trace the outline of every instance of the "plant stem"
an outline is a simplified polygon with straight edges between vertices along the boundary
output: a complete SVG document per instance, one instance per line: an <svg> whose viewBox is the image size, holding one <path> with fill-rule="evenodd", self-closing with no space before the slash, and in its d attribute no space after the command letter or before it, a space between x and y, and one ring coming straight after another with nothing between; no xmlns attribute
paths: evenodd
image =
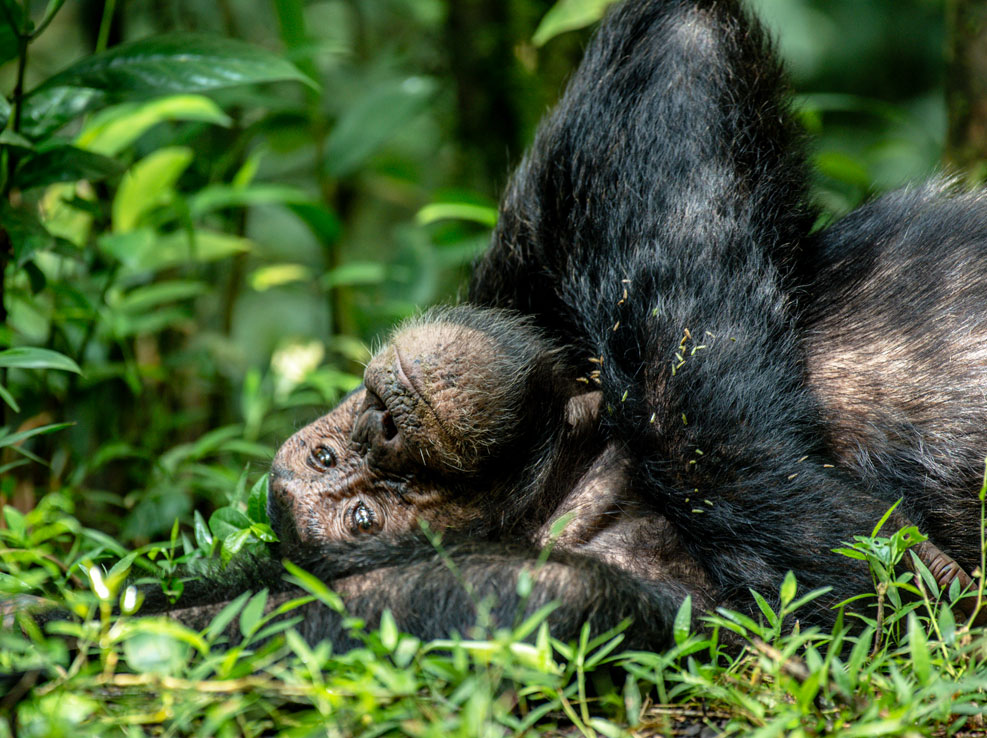
<svg viewBox="0 0 987 738"><path fill-rule="evenodd" d="M12 110L9 128L15 133L20 133L24 91L24 82L27 60L29 37L13 23L13 19L4 8L9 23L17 35L18 51L18 59L15 85L12 97ZM0 326L6 327L8 316L6 305L6 286L7 268L13 259L13 245L9 232L0 226ZM0 191L0 202L5 203L8 199L14 184L14 175L17 159L12 150L8 149L6 159L7 170L4 174L2 191ZM6 424L6 403L0 403L0 428ZM4 367L0 372L0 384L6 384L7 372Z"/></svg>
<svg viewBox="0 0 987 738"><path fill-rule="evenodd" d="M111 28L116 7L116 0L105 0L104 7L99 29L95 51L96 54L105 51L107 47Z"/></svg>

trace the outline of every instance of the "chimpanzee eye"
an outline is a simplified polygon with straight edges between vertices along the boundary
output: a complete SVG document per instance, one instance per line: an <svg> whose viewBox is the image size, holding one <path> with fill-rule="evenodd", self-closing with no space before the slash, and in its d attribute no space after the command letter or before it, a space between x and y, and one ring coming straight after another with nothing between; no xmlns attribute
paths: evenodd
<svg viewBox="0 0 987 738"><path fill-rule="evenodd" d="M335 453L330 448L323 446L318 446L309 453L309 465L317 471L323 472L327 471L336 465L337 461Z"/></svg>
<svg viewBox="0 0 987 738"><path fill-rule="evenodd" d="M354 533L367 533L373 530L376 524L376 517L373 511L364 502L358 502L352 509L350 514L351 520L351 527Z"/></svg>

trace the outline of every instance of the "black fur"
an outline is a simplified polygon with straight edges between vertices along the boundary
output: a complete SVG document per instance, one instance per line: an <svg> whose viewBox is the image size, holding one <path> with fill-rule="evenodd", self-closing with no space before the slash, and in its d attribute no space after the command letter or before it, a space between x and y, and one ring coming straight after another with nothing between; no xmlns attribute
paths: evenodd
<svg viewBox="0 0 987 738"><path fill-rule="evenodd" d="M342 593L351 611L373 623L387 607L403 628L425 638L470 630L481 602L490 602L493 624L507 625L551 599L561 603L550 619L556 637L572 640L587 621L599 632L631 616L630 645L657 648L668 643L674 611L687 593L703 608L722 604L756 613L750 588L774 598L786 571L793 570L804 588L828 586L833 590L801 615L803 622L826 624L835 616L829 606L871 587L866 567L831 551L857 534L866 534L899 495L906 495L907 514L894 517L891 526L913 517L947 538L974 510L966 501L955 514L983 450L986 401L973 408L968 395L984 362L984 278L962 271L973 260L983 264L987 211L977 198L944 199L936 187L892 196L851 216L820 237L808 236L815 215L806 204L806 171L780 72L763 33L733 0L635 0L618 5L602 24L561 102L543 126L508 189L492 247L477 266L468 295L475 304L525 312L562 346L561 361L603 395L601 439L627 460L625 503L651 526L620 534L619 547L642 558L642 577L596 553L553 553L539 570L536 542L506 543L502 525L486 531L487 540L447 541L443 556L420 538L323 545L290 554ZM890 290L920 293L925 310L953 315L952 362L932 401L921 396L893 418L849 363L828 376L831 337L842 332L858 359L877 338L900 337L898 357L910 356L926 377L937 354L929 319ZM306 637L350 643L335 612L313 608L302 625ZM859 444L842 451L840 391L865 407ZM927 265L926 245L946 230L954 271L939 257ZM939 542L967 563L973 550L967 538ZM535 594L523 601L516 588L520 571L532 572ZM919 273L928 266L945 280L924 290ZM898 382L894 366L881 364L873 381ZM940 410L953 419L945 435L930 419ZM827 265L807 293L800 291L817 263ZM283 590L273 570L253 577ZM807 311L793 301L794 294L816 295Z"/></svg>
<svg viewBox="0 0 987 738"><path fill-rule="evenodd" d="M902 512L970 572L980 564L980 504L976 494L982 484L987 446L987 204L984 193L964 193L944 179L888 195L863 207L819 235L817 246L820 268L809 290L813 296L801 324L814 393L823 400L826 438L834 456L860 480L888 500L904 497Z"/></svg>
<svg viewBox="0 0 987 738"><path fill-rule="evenodd" d="M530 311L590 356L602 357L602 385L610 436L621 440L639 462L634 479L679 531L688 550L710 571L723 599L745 601L750 586L770 595L790 568L805 586L834 585L833 600L865 590L867 573L831 551L839 542L869 531L889 504L852 487L844 475L822 466L826 461L819 407L805 387L804 368L785 286L785 273L797 259L792 248L807 231L803 166L780 88L778 68L761 35L733 2L642 2L620 5L601 30L559 107L539 134L508 193L496 242L477 269L470 295L472 300Z"/></svg>

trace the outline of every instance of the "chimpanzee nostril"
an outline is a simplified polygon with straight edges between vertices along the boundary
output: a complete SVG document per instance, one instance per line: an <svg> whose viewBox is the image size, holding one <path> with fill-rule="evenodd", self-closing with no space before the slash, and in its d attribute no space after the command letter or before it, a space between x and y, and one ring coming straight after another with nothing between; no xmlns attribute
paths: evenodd
<svg viewBox="0 0 987 738"><path fill-rule="evenodd" d="M382 415L381 419L382 427L382 433L385 441L389 441L396 437L398 433L396 425L390 413L386 411Z"/></svg>

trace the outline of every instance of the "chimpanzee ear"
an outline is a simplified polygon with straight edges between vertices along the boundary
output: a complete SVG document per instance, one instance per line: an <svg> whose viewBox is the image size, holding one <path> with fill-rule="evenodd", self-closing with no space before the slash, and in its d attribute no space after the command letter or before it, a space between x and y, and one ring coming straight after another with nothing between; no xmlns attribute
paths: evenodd
<svg viewBox="0 0 987 738"><path fill-rule="evenodd" d="M602 391L590 391L570 398L567 403L566 410L566 423L573 430L582 430L596 423L602 400Z"/></svg>

